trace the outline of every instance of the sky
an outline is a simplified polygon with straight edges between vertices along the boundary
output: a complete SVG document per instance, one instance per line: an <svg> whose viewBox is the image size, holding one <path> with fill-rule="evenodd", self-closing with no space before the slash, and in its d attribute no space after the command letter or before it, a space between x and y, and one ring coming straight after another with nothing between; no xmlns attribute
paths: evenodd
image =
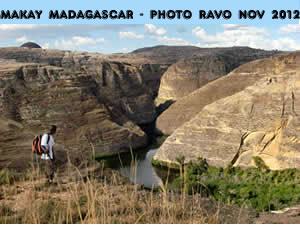
<svg viewBox="0 0 300 225"><path fill-rule="evenodd" d="M159 25L149 24L131 25L127 24L121 25L54 25L28 24L0 24L0 47L15 46L19 46L23 43L29 41L34 41L44 48L107 53L129 52L139 48L160 45L191 45L201 47L217 47L246 46L269 50L273 49L282 50L300 50L300 24L283 24L264 26L229 24L207 25Z"/></svg>

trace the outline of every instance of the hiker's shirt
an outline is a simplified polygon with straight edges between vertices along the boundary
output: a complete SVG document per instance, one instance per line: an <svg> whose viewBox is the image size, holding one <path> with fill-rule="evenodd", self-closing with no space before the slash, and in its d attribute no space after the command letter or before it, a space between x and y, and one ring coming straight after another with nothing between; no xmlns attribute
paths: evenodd
<svg viewBox="0 0 300 225"><path fill-rule="evenodd" d="M55 144L53 136L48 134L44 134L42 137L41 142L41 146L46 149L48 150L48 154L44 153L42 154L41 159L46 160L51 160L49 159L53 160L54 156L53 149L54 144ZM48 135L50 136L49 141L48 143Z"/></svg>

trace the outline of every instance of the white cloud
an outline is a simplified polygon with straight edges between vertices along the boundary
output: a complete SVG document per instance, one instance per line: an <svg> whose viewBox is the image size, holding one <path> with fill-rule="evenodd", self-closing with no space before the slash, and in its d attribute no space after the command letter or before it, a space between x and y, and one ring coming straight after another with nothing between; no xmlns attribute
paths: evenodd
<svg viewBox="0 0 300 225"><path fill-rule="evenodd" d="M8 31L25 30L29 30L39 27L37 26L42 26L42 25L26 24L0 24L0 31Z"/></svg>
<svg viewBox="0 0 300 225"><path fill-rule="evenodd" d="M211 35L206 32L206 30L199 26L193 29L192 32L199 40L205 44L210 45L216 45L225 44L226 46L235 45L237 46L246 45L249 43L256 42L254 41L259 40L268 36L268 34L266 30L262 28L253 27L249 26L242 26L240 27L231 25L229 26L223 25L224 29L224 31Z"/></svg>
<svg viewBox="0 0 300 225"><path fill-rule="evenodd" d="M0 40L14 40L22 36L26 35L28 39L38 39L35 41L41 42L45 41L42 39L50 39L54 40L60 37L67 39L69 39L75 36L92 36L94 33L104 31L118 32L121 31L126 30L126 31L136 27L140 28L144 25L117 25L119 24L114 25L98 24L100 25L83 24L78 25L46 24L0 24Z"/></svg>
<svg viewBox="0 0 300 225"><path fill-rule="evenodd" d="M62 31L69 32L78 30L87 31L108 30L117 31L130 28L137 27L141 27L141 25L107 25L103 25L81 24L77 25L59 24L0 24L0 31L13 31L34 30L43 30L48 29L49 32L54 31Z"/></svg>
<svg viewBox="0 0 300 225"><path fill-rule="evenodd" d="M300 50L300 43L295 40L291 38L285 37L286 38L281 38L273 40L272 39L271 45L274 49L278 49L295 50Z"/></svg>
<svg viewBox="0 0 300 225"><path fill-rule="evenodd" d="M136 34L135 32L125 31L123 32L119 32L119 37L122 39L143 39L144 37L144 35L140 34Z"/></svg>
<svg viewBox="0 0 300 225"><path fill-rule="evenodd" d="M23 43L31 41L32 41L34 40L29 40L26 36L22 36L17 38L16 39L16 43Z"/></svg>
<svg viewBox="0 0 300 225"><path fill-rule="evenodd" d="M126 48L122 48L121 51L123 53L127 53L131 51L129 49L125 47Z"/></svg>
<svg viewBox="0 0 300 225"><path fill-rule="evenodd" d="M284 26L283 25L280 29L280 32L283 33L300 33L300 24L289 24Z"/></svg>
<svg viewBox="0 0 300 225"><path fill-rule="evenodd" d="M273 38L269 32L266 29L252 26L226 24L228 25L223 25L224 30L220 32L213 34L208 34L206 30L199 26L194 28L191 32L199 39L200 43L199 42L198 46L207 47L220 47L243 46L248 46L254 48L266 49L293 50L299 49L299 43L295 40L291 38L287 37Z"/></svg>
<svg viewBox="0 0 300 225"><path fill-rule="evenodd" d="M222 25L225 31L226 30L235 30L239 29L237 30L244 29L248 29L249 27L248 25L234 24L224 24Z"/></svg>
<svg viewBox="0 0 300 225"><path fill-rule="evenodd" d="M96 39L88 37L76 36L71 38L73 39L72 40L74 44L78 46L87 45L95 45L99 43L103 43L105 41L104 38L96 38Z"/></svg>
<svg viewBox="0 0 300 225"><path fill-rule="evenodd" d="M95 46L98 44L106 42L104 38L95 38L80 36L75 36L70 39L64 39L56 40L54 43L54 48L61 49L66 49L70 50L79 49L82 47L90 47ZM48 43L47 47L49 48L50 46Z"/></svg>
<svg viewBox="0 0 300 225"><path fill-rule="evenodd" d="M165 35L167 32L164 28L155 26L156 25L150 24L145 24L145 26L144 24L145 32L149 34L158 36Z"/></svg>
<svg viewBox="0 0 300 225"><path fill-rule="evenodd" d="M189 45L191 44L187 41L181 38L177 38L165 36L161 37L160 36L155 38L155 39L161 43L167 45Z"/></svg>
<svg viewBox="0 0 300 225"><path fill-rule="evenodd" d="M48 42L43 44L40 46L44 49L49 49L50 47L50 42L49 44Z"/></svg>

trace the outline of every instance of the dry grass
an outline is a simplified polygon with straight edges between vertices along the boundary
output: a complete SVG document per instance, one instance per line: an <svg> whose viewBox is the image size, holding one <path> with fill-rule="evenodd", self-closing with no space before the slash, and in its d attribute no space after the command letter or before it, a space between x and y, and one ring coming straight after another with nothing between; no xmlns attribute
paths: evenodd
<svg viewBox="0 0 300 225"><path fill-rule="evenodd" d="M46 186L39 171L29 172L24 179L13 184L5 184L0 186L2 196L0 196L0 222L3 223L214 223L218 222L218 207L209 212L203 209L202 204L202 199L198 196L189 196L163 191L147 191L136 185L129 184L121 177L117 173L110 170L109 172L100 167L95 173L90 173L88 169L79 171L77 168L70 168L66 171L73 171L67 175L59 175L61 176L57 184Z"/></svg>

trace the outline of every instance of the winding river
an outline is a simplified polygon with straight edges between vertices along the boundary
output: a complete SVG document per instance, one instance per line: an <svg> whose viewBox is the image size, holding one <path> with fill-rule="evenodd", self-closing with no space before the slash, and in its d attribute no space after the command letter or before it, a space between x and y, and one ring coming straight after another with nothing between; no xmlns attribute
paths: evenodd
<svg viewBox="0 0 300 225"><path fill-rule="evenodd" d="M165 139L164 137L156 139L155 144L153 144L144 150L140 150L133 153L123 153L116 156L111 157L100 160L105 163L105 166L118 170L122 176L127 177L132 183L141 185L146 188L151 189L159 187L163 185L164 181L167 176L168 172L166 170L159 168L153 166L151 162L154 155L158 148L163 142Z"/></svg>

